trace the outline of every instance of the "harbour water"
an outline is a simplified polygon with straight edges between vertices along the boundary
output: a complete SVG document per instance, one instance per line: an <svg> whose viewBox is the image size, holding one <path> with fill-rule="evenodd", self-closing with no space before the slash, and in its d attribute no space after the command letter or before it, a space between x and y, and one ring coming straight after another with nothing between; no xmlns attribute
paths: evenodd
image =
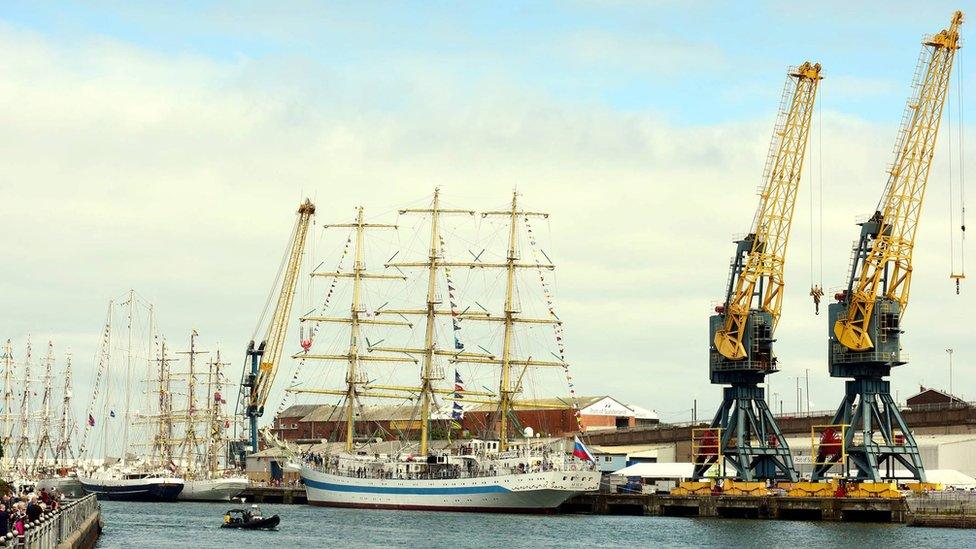
<svg viewBox="0 0 976 549"><path fill-rule="evenodd" d="M223 512L234 505L219 503L134 503L105 501L102 506L105 527L98 548L231 547L235 549L253 548L332 547L561 547L795 547L882 547L886 549L936 547L968 547L973 543L972 530L910 528L902 525L754 520L572 515L541 516L353 510L294 505L262 505L265 515L278 514L283 518L280 529L274 533L219 529Z"/></svg>

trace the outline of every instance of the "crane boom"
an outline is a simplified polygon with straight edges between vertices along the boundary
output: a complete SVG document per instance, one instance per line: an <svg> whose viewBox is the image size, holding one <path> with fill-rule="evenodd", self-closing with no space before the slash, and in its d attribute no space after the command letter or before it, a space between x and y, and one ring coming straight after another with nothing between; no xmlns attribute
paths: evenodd
<svg viewBox="0 0 976 549"><path fill-rule="evenodd" d="M835 322L833 332L839 342L847 348L856 351L864 351L874 348L869 326L878 295L898 303L902 315L908 303L912 269L912 256L918 223L949 85L954 56L959 47L959 28L963 19L962 11L953 14L950 26L923 42L923 49L896 149L896 158L890 170L885 192L877 210L869 221L862 225L862 241L866 241L865 253L855 256L848 287L849 308L846 315Z"/></svg>
<svg viewBox="0 0 976 549"><path fill-rule="evenodd" d="M257 421L262 415L275 378L283 351L296 287L308 231L315 207L308 198L298 208L296 221L288 245L281 284L274 311L269 322L266 334L262 342L256 348L254 340L250 342L247 353L250 364L250 373L246 376L243 386L248 388L246 414L249 420L251 449L256 453L258 444Z"/></svg>
<svg viewBox="0 0 976 549"><path fill-rule="evenodd" d="M790 97L782 112L771 143L760 203L755 215L751 233L741 242L730 279L724 309L724 326L716 331L713 342L717 350L726 358L736 360L746 358L747 352L743 342L754 297L759 297L761 310L770 313L774 330L781 313L784 282L783 274L786 252L801 175L820 76L821 65L807 62L789 73L786 92ZM744 253L748 254L742 264L740 259Z"/></svg>

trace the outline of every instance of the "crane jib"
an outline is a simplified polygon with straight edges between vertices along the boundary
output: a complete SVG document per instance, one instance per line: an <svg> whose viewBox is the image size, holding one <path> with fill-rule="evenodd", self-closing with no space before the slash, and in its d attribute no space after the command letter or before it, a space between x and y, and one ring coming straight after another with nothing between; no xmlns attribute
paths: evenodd
<svg viewBox="0 0 976 549"><path fill-rule="evenodd" d="M822 78L820 65L807 62L789 71L779 115L767 158L759 204L749 236L737 242L737 250L731 270L725 303L720 312L724 316L712 339L715 350L726 360L740 361L748 358L750 346L749 325L750 315L760 311L769 315L769 322L762 321L763 327L757 327L765 343L771 343L771 333L778 321L782 307L785 258L819 82ZM767 369L773 366L764 358L761 367ZM759 353L772 357L771 351Z"/></svg>
<svg viewBox="0 0 976 549"><path fill-rule="evenodd" d="M876 347L877 329L872 326L875 304L882 300L897 302L899 319L908 306L915 239L949 86L954 57L959 47L959 27L962 22L962 12L955 12L949 27L923 42L923 50L896 147L896 156L878 209L870 221L862 225L862 232L855 251L848 291L841 296L846 305L846 313L837 319L831 331L838 342L851 351L868 351Z"/></svg>

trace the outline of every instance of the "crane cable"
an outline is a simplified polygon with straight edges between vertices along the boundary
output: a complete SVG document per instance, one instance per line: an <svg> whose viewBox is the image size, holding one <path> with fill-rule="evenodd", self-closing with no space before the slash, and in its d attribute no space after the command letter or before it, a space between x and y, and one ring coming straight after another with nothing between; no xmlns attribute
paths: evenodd
<svg viewBox="0 0 976 549"><path fill-rule="evenodd" d="M954 281L956 294L960 294L960 281L965 278L965 198L964 139L963 80L962 59L960 55L958 59L957 80L958 90L957 94L958 116L957 114L958 134L957 140L958 146L958 174L960 221L960 237L958 242L960 271L956 272L956 240L953 235L955 227L954 215L955 207L953 198L952 161L952 139L951 135L952 123L952 116L951 101L947 102L948 110L948 129L949 133L947 141L948 157L949 232L950 260L950 279Z"/></svg>
<svg viewBox="0 0 976 549"><path fill-rule="evenodd" d="M819 185L816 202L819 206L818 218L815 226L815 205L813 178L813 164L812 160L808 163L810 176L809 190L810 214L810 275L811 287L809 295L813 298L815 309L815 315L819 315L821 298L825 295L822 288L823 272L823 248L822 244L823 232L823 133L822 114L823 92L821 83L820 96L820 102L816 105L818 119L817 123L818 141L818 167ZM812 158L813 143L809 140L809 145ZM815 227L820 231L816 233L816 243L815 240ZM819 278L815 276L819 268ZM819 252L819 256L815 256L815 252Z"/></svg>

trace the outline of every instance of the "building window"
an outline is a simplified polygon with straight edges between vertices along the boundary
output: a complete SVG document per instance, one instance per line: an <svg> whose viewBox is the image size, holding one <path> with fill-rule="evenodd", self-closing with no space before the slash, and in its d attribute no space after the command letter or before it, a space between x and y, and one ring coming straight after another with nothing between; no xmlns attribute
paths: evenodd
<svg viewBox="0 0 976 549"><path fill-rule="evenodd" d="M297 423L293 423L292 425L292 429L297 429L298 427Z"/></svg>

